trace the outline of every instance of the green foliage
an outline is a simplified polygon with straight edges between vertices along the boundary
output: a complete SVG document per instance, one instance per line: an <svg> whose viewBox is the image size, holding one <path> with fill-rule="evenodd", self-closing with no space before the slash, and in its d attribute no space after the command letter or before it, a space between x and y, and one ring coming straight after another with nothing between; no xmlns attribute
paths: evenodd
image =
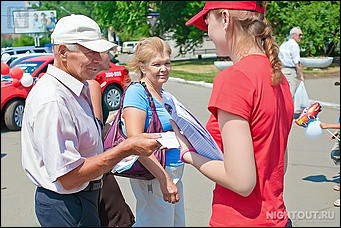
<svg viewBox="0 0 341 228"><path fill-rule="evenodd" d="M124 41L133 41L138 40L143 37L147 37L151 35L149 26L146 19L150 2L146 1L115 1L111 2L103 1L94 1L93 4L94 11L93 12L93 18L98 22L101 27L107 27L112 26L114 32Z"/></svg>
<svg viewBox="0 0 341 228"><path fill-rule="evenodd" d="M12 46L16 47L17 46L30 46L34 45L34 41L33 37L28 36L30 35L22 34L19 38L15 38L13 41L13 42Z"/></svg>
<svg viewBox="0 0 341 228"><path fill-rule="evenodd" d="M40 41L40 46L44 46L46 44L50 44L51 43L51 39L49 34L45 34L41 39L40 37L39 43Z"/></svg>
<svg viewBox="0 0 341 228"><path fill-rule="evenodd" d="M71 15L60 8L62 5L65 9L73 14L82 14L91 17L91 12L92 14L93 9L91 6L92 1L40 1L40 7L36 10L56 10L57 18L57 20L65 16Z"/></svg>
<svg viewBox="0 0 341 228"><path fill-rule="evenodd" d="M170 38L175 40L181 55L189 52L203 43L203 39L207 36L207 32L201 30L192 25L187 27L185 23L203 8L205 1L41 1L38 10L57 10L57 20L69 14L59 7L62 6L73 14L82 14L90 17L97 21L106 37L107 33L107 28L111 26L114 32L119 36L122 41L129 41L138 40L143 37L156 36L166 39ZM285 41L291 28L297 26L301 27L303 34L303 38L300 44L301 52L301 56L318 56L322 55L333 56L340 55L339 47L340 43L340 1L269 1L267 7L266 16L269 22L272 24L276 40L279 45ZM147 22L146 17L150 11L148 10L159 11L160 13L159 21L153 29ZM15 44L29 42L29 38L25 37L23 41L16 41ZM2 38L1 45L3 46L9 44L10 40L4 42ZM47 38L41 38L40 44L48 42Z"/></svg>
<svg viewBox="0 0 341 228"><path fill-rule="evenodd" d="M279 45L284 42L289 34L290 29L298 25L302 29L303 37L300 43L301 52L301 56L321 56L338 55L341 53L335 53L335 48L340 42L340 2L338 1L268 1L266 16L272 25L274 30L274 35Z"/></svg>
<svg viewBox="0 0 341 228"><path fill-rule="evenodd" d="M102 1L94 1L92 5L94 9L93 14L93 18L96 18L101 27L107 27L112 26L114 32L124 41L131 41L138 40L143 37L158 36L165 39L167 34L171 34L172 38L176 40L176 44L179 48L181 54L183 54L194 49L192 48L201 44L202 44L205 32L193 26L186 26L184 23L204 6L205 2L191 1L116 1L112 2ZM150 8L155 11L160 11L160 16L159 21L155 27L156 28L151 28L146 19ZM117 12L125 12L123 13L115 13Z"/></svg>
<svg viewBox="0 0 341 228"><path fill-rule="evenodd" d="M1 39L1 48L8 47L28 46L32 46L36 43L34 43L34 38L26 34L21 34L20 37L13 38L11 37L7 39L6 40L3 36ZM40 46L44 46L46 44L50 44L51 42L50 35L46 34L38 41L40 42Z"/></svg>
<svg viewBox="0 0 341 228"><path fill-rule="evenodd" d="M206 34L208 33L193 26L185 26L186 21L187 21L204 7L205 3L204 1L159 1L156 5L160 13L159 23L157 26L157 32L161 37L167 33L172 34L172 38L176 40L176 44L179 48L179 53L184 54L188 52L193 50L193 48L201 45Z"/></svg>
<svg viewBox="0 0 341 228"><path fill-rule="evenodd" d="M10 37L7 39L5 39L5 38L2 34L1 39L1 48L10 47L14 46L13 45L13 39L14 38Z"/></svg>

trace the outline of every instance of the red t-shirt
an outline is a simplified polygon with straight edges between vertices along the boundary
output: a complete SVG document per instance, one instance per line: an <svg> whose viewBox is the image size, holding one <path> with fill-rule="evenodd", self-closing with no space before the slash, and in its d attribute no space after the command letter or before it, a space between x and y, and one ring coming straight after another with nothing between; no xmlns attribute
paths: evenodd
<svg viewBox="0 0 341 228"><path fill-rule="evenodd" d="M257 175L257 182L253 191L248 197L244 197L228 189L217 184L213 193L212 215L210 221L210 226L283 226L287 223L286 210L283 200L284 160L284 154L286 149L288 137L292 125L293 117L293 101L287 80L283 76L283 82L276 86L271 86L271 75L272 69L268 58L264 55L252 54L243 58L232 66L220 72L214 80L213 87L208 107L211 114L206 127L223 152L221 135L217 119L217 108L233 114L240 116L249 122L253 143Z"/></svg>

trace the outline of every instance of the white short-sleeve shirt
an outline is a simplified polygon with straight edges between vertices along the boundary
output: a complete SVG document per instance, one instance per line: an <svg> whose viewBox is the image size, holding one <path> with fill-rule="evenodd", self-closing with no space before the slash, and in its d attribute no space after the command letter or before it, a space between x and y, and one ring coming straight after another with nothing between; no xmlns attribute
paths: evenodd
<svg viewBox="0 0 341 228"><path fill-rule="evenodd" d="M290 38L289 40L280 45L279 52L279 58L283 65L283 67L295 67L295 66L300 60L300 49L298 44L295 40Z"/></svg>
<svg viewBox="0 0 341 228"><path fill-rule="evenodd" d="M87 81L83 83L56 67L49 65L47 71L44 76L40 78L27 97L24 112L21 132L22 148L22 165L26 174L33 182L37 186L62 194L66 194L78 192L85 188L89 182L83 184L70 190L65 190L62 186L56 179L74 169L83 163L85 159L103 152L103 148L101 136L101 129L93 114ZM100 179L102 175L96 178Z"/></svg>

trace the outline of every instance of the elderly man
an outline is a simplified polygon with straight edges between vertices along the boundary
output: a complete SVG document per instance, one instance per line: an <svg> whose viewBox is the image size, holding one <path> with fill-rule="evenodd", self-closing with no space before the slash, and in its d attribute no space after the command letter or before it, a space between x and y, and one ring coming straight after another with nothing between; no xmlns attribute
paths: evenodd
<svg viewBox="0 0 341 228"><path fill-rule="evenodd" d="M297 73L297 71L300 76L300 80L304 81L304 79L302 69L302 65L300 61L300 49L298 44L301 40L302 36L302 32L300 28L301 27L295 27L290 30L290 35L289 39L280 46L279 51L279 57L283 65L282 71L289 83L291 92L293 97L298 86Z"/></svg>
<svg viewBox="0 0 341 228"><path fill-rule="evenodd" d="M93 79L101 69L103 54L107 54L115 45L103 39L98 24L90 18L82 15L73 15L62 18L57 24L51 38L55 60L53 65L49 65L46 73L31 90L27 98L24 112L21 136L22 140L22 165L28 177L37 187L35 197L35 211L41 226L100 226L100 221L98 215L98 198L102 175L110 170L122 159L132 154L144 156L150 156L153 151L161 146L156 139L161 136L144 134L126 140L113 148L103 151L100 126L94 116L86 80Z"/></svg>

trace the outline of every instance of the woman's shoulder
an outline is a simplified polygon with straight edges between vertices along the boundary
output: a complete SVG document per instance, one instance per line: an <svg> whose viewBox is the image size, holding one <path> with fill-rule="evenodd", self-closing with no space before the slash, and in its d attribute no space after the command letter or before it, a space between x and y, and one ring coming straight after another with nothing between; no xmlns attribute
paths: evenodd
<svg viewBox="0 0 341 228"><path fill-rule="evenodd" d="M254 80L253 77L248 70L244 68L246 66L241 66L237 63L219 72L214 79L214 83L215 85L234 84L242 84L240 83L246 84L250 84Z"/></svg>
<svg viewBox="0 0 341 228"><path fill-rule="evenodd" d="M227 68L226 68L218 73L216 77L217 78L221 80L225 80L231 78L235 78L239 76L237 75L243 74L243 73L239 66L237 65L233 65L231 66Z"/></svg>
<svg viewBox="0 0 341 228"><path fill-rule="evenodd" d="M130 100L146 100L147 102L148 98L148 97L144 88L140 83L134 83L130 85L129 86L125 92L125 97L129 99Z"/></svg>
<svg viewBox="0 0 341 228"><path fill-rule="evenodd" d="M144 91L145 91L141 83L132 83L127 89L126 93L127 93L130 92L128 93L135 92L140 93Z"/></svg>

